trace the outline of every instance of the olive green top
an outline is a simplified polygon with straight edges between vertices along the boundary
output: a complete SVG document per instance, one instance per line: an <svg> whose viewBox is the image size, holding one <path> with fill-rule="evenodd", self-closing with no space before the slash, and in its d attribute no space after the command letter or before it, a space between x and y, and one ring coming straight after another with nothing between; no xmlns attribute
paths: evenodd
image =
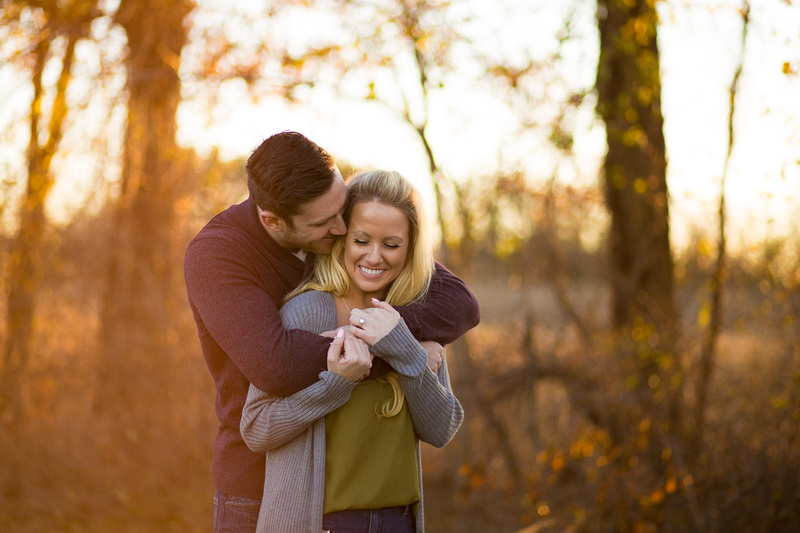
<svg viewBox="0 0 800 533"><path fill-rule="evenodd" d="M417 461L417 440L406 401L397 416L385 418L378 415L383 405L393 397L391 385L383 380L367 380L354 387L350 400L326 416L326 460L324 513L350 509L373 509L414 504L420 501L420 486Z"/></svg>
<svg viewBox="0 0 800 533"><path fill-rule="evenodd" d="M322 526L326 479L326 417L349 401L357 385L328 370L320 372L320 381L287 398L270 396L251 384L240 425L241 434L250 449L258 453L266 453L265 482L257 529L258 533L320 533ZM427 365L427 354L413 336L402 319L391 332L372 347L372 352L386 361L397 372L413 422L414 430L421 441L441 448L452 439L464 419L463 409L451 390L446 356L435 374ZM334 296L329 293L310 291L291 299L280 310L286 329L300 328L317 333L335 329L337 317ZM421 498L415 510L416 530L420 533L424 532L424 502ZM421 483L422 474L419 468L420 447L416 443L417 473ZM370 401L370 412L374 413L374 403Z"/></svg>

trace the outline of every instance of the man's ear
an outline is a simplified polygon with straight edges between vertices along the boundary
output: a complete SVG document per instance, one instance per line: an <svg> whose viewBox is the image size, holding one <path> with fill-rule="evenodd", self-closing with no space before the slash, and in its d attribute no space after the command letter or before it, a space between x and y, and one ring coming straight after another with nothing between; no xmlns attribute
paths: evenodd
<svg viewBox="0 0 800 533"><path fill-rule="evenodd" d="M259 214L261 222L265 227L271 231L277 232L281 232L285 229L286 225L285 221L270 211L266 210L260 210Z"/></svg>

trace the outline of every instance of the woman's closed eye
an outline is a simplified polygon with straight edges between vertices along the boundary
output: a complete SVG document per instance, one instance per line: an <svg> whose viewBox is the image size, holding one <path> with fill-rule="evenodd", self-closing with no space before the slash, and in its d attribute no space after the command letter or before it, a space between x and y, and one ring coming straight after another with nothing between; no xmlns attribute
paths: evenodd
<svg viewBox="0 0 800 533"><path fill-rule="evenodd" d="M392 250L400 248L402 244L396 242L391 241L382 243L383 246ZM362 238L353 238L353 243L358 246L366 246L370 244L370 240Z"/></svg>

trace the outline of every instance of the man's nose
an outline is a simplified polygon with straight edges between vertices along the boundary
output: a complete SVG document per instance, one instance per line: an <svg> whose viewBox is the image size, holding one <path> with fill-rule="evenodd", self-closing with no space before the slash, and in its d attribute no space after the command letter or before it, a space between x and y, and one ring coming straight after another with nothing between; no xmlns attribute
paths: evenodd
<svg viewBox="0 0 800 533"><path fill-rule="evenodd" d="M331 229L330 228L330 233L334 235L343 235L347 233L347 229L342 216L338 214L337 216Z"/></svg>

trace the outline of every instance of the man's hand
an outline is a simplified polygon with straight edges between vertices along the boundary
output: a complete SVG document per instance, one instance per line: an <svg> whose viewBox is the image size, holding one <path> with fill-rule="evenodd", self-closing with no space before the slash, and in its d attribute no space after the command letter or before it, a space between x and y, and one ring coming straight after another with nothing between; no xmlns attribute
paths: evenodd
<svg viewBox="0 0 800 533"><path fill-rule="evenodd" d="M372 365L372 355L369 351L369 347L364 342L359 339L351 337L345 337L344 329L340 329L337 333L328 350L327 363L328 370L340 375L352 382L357 382L368 376Z"/></svg>
<svg viewBox="0 0 800 533"><path fill-rule="evenodd" d="M434 341L423 341L420 343L427 354L427 364L434 374L437 372L442 363L443 359L444 347L436 342Z"/></svg>
<svg viewBox="0 0 800 533"><path fill-rule="evenodd" d="M400 315L391 305L373 298L372 300L374 307L367 309L362 309L356 308L351 311L350 320L350 333L354 336L366 342L369 346L373 346L395 328L401 319Z"/></svg>

